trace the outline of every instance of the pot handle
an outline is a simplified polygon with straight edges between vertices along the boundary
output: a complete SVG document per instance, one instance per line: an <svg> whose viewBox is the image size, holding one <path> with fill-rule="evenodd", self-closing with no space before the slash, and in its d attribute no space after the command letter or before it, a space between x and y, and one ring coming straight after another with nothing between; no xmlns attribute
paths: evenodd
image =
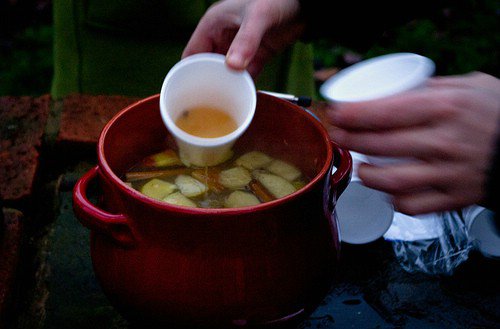
<svg viewBox="0 0 500 329"><path fill-rule="evenodd" d="M337 198L343 193L349 183L351 179L352 171L352 159L351 155L349 151L342 148L339 145L332 141L330 141L332 145L333 153L333 160L332 165L336 167L337 169L332 175L332 171L330 171L331 189L334 186L338 186L337 193Z"/></svg>
<svg viewBox="0 0 500 329"><path fill-rule="evenodd" d="M125 248L130 248L136 245L136 241L131 226L126 216L122 214L115 214L109 213L99 208L90 202L87 196L87 190L90 183L96 179L99 170L99 166L95 166L80 178L76 184L73 191L73 205L74 211L77 217L84 226L90 229L106 235L109 237L118 245Z"/></svg>
<svg viewBox="0 0 500 329"><path fill-rule="evenodd" d="M339 145L332 141L329 142L332 144L333 156L333 160L330 169L328 178L325 185L324 196L327 200L324 200L325 214L331 214L335 205L337 200L347 187L350 181L352 172L352 158L349 151L341 148ZM332 173L334 167L337 169Z"/></svg>

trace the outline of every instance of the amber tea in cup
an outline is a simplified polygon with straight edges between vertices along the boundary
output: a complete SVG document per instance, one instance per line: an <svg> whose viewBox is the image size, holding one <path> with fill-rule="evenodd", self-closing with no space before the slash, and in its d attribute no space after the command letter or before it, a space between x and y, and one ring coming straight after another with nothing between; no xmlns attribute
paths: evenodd
<svg viewBox="0 0 500 329"><path fill-rule="evenodd" d="M223 55L203 53L186 57L174 66L167 75L162 86L160 97L160 110L162 118L167 128L175 139L179 150L179 154L184 164L199 166L215 166L227 160L234 143L248 127L254 115L256 104L256 90L252 79L247 71L235 71L228 68Z"/></svg>
<svg viewBox="0 0 500 329"><path fill-rule="evenodd" d="M195 107L185 110L177 119L175 123L179 128L191 135L204 138L215 138L224 136L229 134L237 129L236 121L233 119L231 115L220 109L212 107L206 107L198 106L200 107Z"/></svg>

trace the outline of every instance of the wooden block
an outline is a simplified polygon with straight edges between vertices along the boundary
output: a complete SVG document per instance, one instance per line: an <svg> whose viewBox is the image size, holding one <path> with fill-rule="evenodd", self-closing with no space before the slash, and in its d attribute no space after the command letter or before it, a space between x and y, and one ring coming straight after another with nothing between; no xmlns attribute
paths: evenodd
<svg viewBox="0 0 500 329"><path fill-rule="evenodd" d="M64 98L59 131L57 142L72 143L95 144L98 140L101 131L107 122L118 112L139 99L130 97L120 96L103 96L81 95L71 95Z"/></svg>

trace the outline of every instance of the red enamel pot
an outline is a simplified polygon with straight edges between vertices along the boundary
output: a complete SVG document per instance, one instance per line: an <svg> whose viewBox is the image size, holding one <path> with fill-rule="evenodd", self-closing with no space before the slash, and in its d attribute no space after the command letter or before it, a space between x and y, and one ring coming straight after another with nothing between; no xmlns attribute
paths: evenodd
<svg viewBox="0 0 500 329"><path fill-rule="evenodd" d="M235 150L258 150L295 164L304 174L312 179L305 187L281 199L250 207L230 209L203 209L174 206L146 197L128 186L119 178L134 164L147 155L175 145L160 117L158 95L147 98L122 110L104 127L98 143L98 165L80 179L74 189L74 210L81 223L91 230L91 254L95 273L105 293L116 308L129 320L190 326L199 325L209 327L256 326L277 325L297 320L314 309L327 293L332 282L339 250L339 239L335 215L331 216L331 208L349 182L352 165L349 153L331 142L324 127L302 108L274 97L259 93L256 112L250 127L234 146ZM87 197L89 186L95 181L99 183L100 202L95 206ZM332 175L331 165L338 168ZM323 201L329 199L328 206Z"/></svg>

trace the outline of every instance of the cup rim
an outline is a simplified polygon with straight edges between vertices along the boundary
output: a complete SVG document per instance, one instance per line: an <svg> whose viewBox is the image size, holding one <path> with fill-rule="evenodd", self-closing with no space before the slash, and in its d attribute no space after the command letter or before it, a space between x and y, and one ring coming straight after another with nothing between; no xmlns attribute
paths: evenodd
<svg viewBox="0 0 500 329"><path fill-rule="evenodd" d="M352 65L342 70L334 75L322 84L320 88L320 94L326 99L333 102L344 102L346 103L366 101L389 96L412 89L422 84L430 77L434 74L435 68L435 63L430 59L424 56L408 52L403 52L399 53L393 53L367 59ZM389 67L397 61L410 59L413 66L411 74L399 80L397 84L393 84L389 87L377 93L358 96L335 95L332 90L342 83L358 74L365 73L366 79L370 79L370 73L374 68L378 69L385 66Z"/></svg>
<svg viewBox="0 0 500 329"><path fill-rule="evenodd" d="M323 177L328 174L333 156L333 146L329 139L328 133L321 123L305 111L299 108L296 109L292 107L291 109L309 119L312 124L315 125L322 135L325 143L327 153L325 158L328 159L317 173L305 186L291 194L271 201L252 206L233 208L198 208L179 206L163 202L146 196L123 182L110 167L105 156L104 146L107 133L119 119L129 111L134 109L144 103L158 101L160 95L156 94L140 100L127 106L115 115L104 127L100 135L97 146L98 164L101 169L100 171L106 180L110 180L112 183L117 185L120 191L148 206L160 209L171 210L180 213L191 215L207 215L230 216L236 214L245 214L259 211L264 211L268 209L287 202L312 189L315 185L320 184ZM263 97L273 97L275 101L290 105L287 101L262 93L258 93Z"/></svg>
<svg viewBox="0 0 500 329"><path fill-rule="evenodd" d="M251 76L246 70L242 71L237 71L229 69L225 64L225 56L220 54L212 53L199 53L184 58L172 67L167 74L163 82L159 100L161 117L167 128L171 131L173 135L179 138L184 142L195 146L206 147L217 147L237 139L247 129L251 122L255 113L257 98L255 85ZM224 65L228 72L239 74L251 90L250 97L250 112L240 126L232 132L224 136L213 138L204 138L192 135L184 131L178 127L168 113L164 101L166 91L173 76L180 70L189 65L201 62L210 62Z"/></svg>

